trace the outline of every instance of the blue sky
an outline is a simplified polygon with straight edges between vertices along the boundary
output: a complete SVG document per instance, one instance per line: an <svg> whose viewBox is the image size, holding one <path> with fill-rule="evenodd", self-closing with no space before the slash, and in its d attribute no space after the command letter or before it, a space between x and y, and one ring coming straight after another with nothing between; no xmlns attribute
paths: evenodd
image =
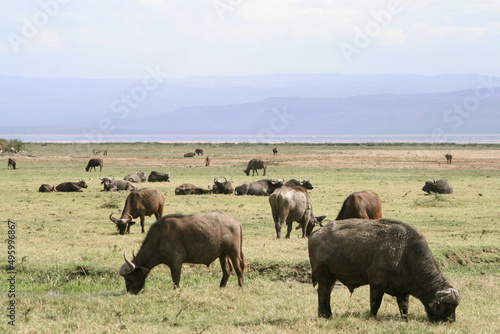
<svg viewBox="0 0 500 334"><path fill-rule="evenodd" d="M149 67L160 69L165 76L178 77L216 75L247 75L281 73L405 74L434 75L452 73L471 73L500 76L500 1L487 0L412 0L365 1L347 0L126 0L99 1L95 0L32 0L26 1L1 1L0 9L0 75L39 77L66 77L112 79L135 79L143 77Z"/></svg>

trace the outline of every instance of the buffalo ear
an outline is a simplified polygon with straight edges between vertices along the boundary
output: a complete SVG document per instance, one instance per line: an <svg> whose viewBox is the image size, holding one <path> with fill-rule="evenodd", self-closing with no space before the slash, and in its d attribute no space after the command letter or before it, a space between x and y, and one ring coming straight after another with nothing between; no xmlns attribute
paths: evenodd
<svg viewBox="0 0 500 334"><path fill-rule="evenodd" d="M315 218L319 221L317 222L322 222L328 215L329 214L327 214L323 215Z"/></svg>
<svg viewBox="0 0 500 334"><path fill-rule="evenodd" d="M129 226L131 226L135 224L136 222L135 221L131 221L130 223L129 221Z"/></svg>

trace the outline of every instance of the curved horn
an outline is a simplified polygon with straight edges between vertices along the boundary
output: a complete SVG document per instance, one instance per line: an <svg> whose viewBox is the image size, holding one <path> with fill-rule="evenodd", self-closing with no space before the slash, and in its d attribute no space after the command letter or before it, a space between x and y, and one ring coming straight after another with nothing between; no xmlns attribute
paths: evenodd
<svg viewBox="0 0 500 334"><path fill-rule="evenodd" d="M117 223L117 219L111 216L114 214L112 212L109 217L111 221L115 223L116 225Z"/></svg>
<svg viewBox="0 0 500 334"><path fill-rule="evenodd" d="M225 182L227 182L227 178L225 177L224 176Z"/></svg>
<svg viewBox="0 0 500 334"><path fill-rule="evenodd" d="M102 181L103 180L99 174L99 179Z"/></svg>
<svg viewBox="0 0 500 334"><path fill-rule="evenodd" d="M455 288L449 288L445 290L438 291L435 293L435 297L438 302L450 303L451 304L456 304L458 305L460 299L460 295L458 290Z"/></svg>
<svg viewBox="0 0 500 334"><path fill-rule="evenodd" d="M124 257L125 262L120 269L120 275L124 276L130 273L135 270L136 267L134 263L133 263L127 258L126 253L127 250L125 249L123 257Z"/></svg>
<svg viewBox="0 0 500 334"><path fill-rule="evenodd" d="M132 214L131 216L128 212L126 215L130 217L128 218L127 219L127 223L131 222L133 219Z"/></svg>
<svg viewBox="0 0 500 334"><path fill-rule="evenodd" d="M219 178L214 178L214 181L212 182L217 183L218 179Z"/></svg>

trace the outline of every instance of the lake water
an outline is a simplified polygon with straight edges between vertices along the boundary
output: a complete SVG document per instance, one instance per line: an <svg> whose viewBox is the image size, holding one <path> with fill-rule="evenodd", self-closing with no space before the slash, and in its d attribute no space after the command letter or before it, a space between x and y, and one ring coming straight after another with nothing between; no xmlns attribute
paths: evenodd
<svg viewBox="0 0 500 334"><path fill-rule="evenodd" d="M104 134L97 136L91 136L83 134L0 134L0 138L11 139L19 139L26 142L175 142L203 142L220 143L224 142L237 143L283 143L287 142L294 143L392 143L396 142L411 143L455 143L459 144L472 143L500 143L500 134L461 134L445 135L437 137L430 135L360 135L283 135L266 136L252 135L234 135L230 134L226 135L202 134L126 134Z"/></svg>

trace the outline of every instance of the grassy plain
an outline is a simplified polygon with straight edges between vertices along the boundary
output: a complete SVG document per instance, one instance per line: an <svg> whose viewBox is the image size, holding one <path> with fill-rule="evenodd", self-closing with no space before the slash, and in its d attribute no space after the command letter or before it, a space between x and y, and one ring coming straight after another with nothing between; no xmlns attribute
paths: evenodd
<svg viewBox="0 0 500 334"><path fill-rule="evenodd" d="M378 144L372 145L280 144L278 156L272 156L272 146L264 144L163 144L157 143L109 144L51 144L27 143L27 151L17 157L18 170L7 170L7 156L0 157L5 165L0 170L1 233L4 237L0 284L2 312L0 332L39 333L106 333L129 332L154 333L319 333L324 332L355 333L492 333L498 330L500 311L500 145L442 145ZM382 197L384 217L399 219L414 226L425 235L445 275L461 292L462 300L457 310L457 321L452 324L429 324L420 301L411 297L409 322L401 322L395 299L385 295L377 320L369 317L369 288L361 287L351 295L346 288L335 289L332 294L333 319L327 320L317 318L317 293L310 282L307 243L295 230L290 240L277 240L267 197L223 195L174 196L175 187L185 182L205 187L216 177L226 177L235 185L262 177L244 175L243 170L250 158L261 158L268 161L268 178L309 178L315 187L310 193L316 215L328 213L334 220L347 194L370 188ZM164 214L223 210L236 217L243 225L243 249L248 269L245 273L245 288L238 288L235 276L231 277L225 290L217 288L222 274L217 261L209 267L185 264L181 277L181 288L174 291L168 267L162 265L155 268L147 278L145 290L136 296L127 295L123 279L118 274L124 248L138 250L144 237L138 225L132 226L130 235L120 236L108 218L110 213L120 214L127 193L102 192L98 175L120 177L139 170L148 173L153 170L171 173L171 183L144 183L140 187L154 186L166 194ZM16 222L15 298L8 298L7 219ZM53 184L84 179L90 187L79 193L37 193L38 187L43 183ZM451 195L425 196L421 189L426 179L446 178L455 190ZM84 168L94 149L109 150L102 172L85 172ZM182 158L185 152L193 151L199 146L213 159L210 167L204 167L204 157ZM12 299L16 302L15 328L8 324L7 307ZM444 156L448 151L454 155L453 164L447 165ZM146 218L146 230L154 222L154 218Z"/></svg>

